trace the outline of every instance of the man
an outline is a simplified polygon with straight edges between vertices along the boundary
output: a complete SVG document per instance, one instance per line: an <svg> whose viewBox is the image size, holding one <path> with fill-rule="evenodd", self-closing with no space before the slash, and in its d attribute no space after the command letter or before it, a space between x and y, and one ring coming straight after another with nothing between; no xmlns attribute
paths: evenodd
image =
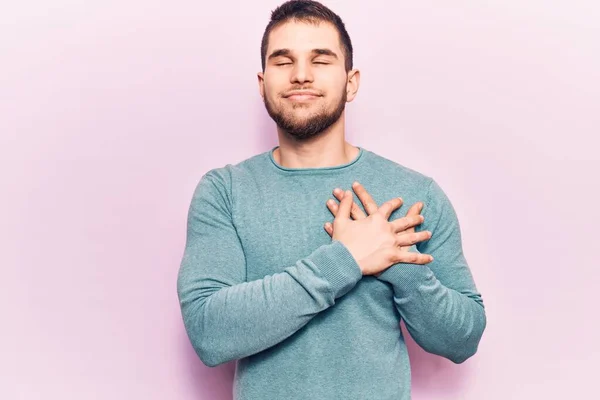
<svg viewBox="0 0 600 400"><path fill-rule="evenodd" d="M279 146L239 163L209 170L199 181L189 208L187 240L178 278L178 292L184 323L191 342L202 362L211 367L237 359L234 383L234 398L247 400L294 399L410 399L410 364L400 326L401 317L414 340L427 351L460 363L475 354L486 323L485 310L462 251L459 223L450 201L435 180L345 141L345 103L353 100L359 88L359 71L352 68L352 45L341 18L318 2L299 0L285 3L275 10L265 31L261 48L262 72L258 73L258 86L268 112L277 125ZM400 215L402 204L412 204L405 216Z"/></svg>

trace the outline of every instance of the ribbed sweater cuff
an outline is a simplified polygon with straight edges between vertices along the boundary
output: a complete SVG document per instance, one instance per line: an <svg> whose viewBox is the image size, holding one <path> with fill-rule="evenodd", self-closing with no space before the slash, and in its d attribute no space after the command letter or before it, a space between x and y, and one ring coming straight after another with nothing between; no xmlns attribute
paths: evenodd
<svg viewBox="0 0 600 400"><path fill-rule="evenodd" d="M334 294L335 298L342 296L352 289L362 277L362 272L358 264L347 248L340 241L334 241L329 244L321 247L311 254L309 258L319 270L324 278L330 283L332 291Z"/></svg>

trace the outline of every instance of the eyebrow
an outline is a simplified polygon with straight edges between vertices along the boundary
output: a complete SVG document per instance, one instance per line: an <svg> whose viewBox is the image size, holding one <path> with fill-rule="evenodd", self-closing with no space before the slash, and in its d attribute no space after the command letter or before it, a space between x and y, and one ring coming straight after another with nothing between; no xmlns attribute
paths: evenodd
<svg viewBox="0 0 600 400"><path fill-rule="evenodd" d="M338 57L336 53L329 49L323 48L319 48L317 49L313 49L311 53L319 55L323 55L330 56L334 58L338 59ZM291 52L289 49L278 49L274 51L268 56L269 61L270 60L277 57L284 56L290 56Z"/></svg>

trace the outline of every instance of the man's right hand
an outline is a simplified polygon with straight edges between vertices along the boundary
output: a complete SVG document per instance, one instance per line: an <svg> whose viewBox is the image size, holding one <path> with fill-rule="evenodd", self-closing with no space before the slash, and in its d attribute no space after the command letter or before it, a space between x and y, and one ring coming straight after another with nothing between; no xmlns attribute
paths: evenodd
<svg viewBox="0 0 600 400"><path fill-rule="evenodd" d="M377 211L365 218L354 220L350 219L350 214L353 202L353 196L351 191L346 191L341 201L333 223L333 233L332 240L336 240L344 244L357 262L363 275L373 275L378 274L392 265L400 262L419 264L425 264L431 261L430 256L417 253L402 251L400 246L409 246L420 241L427 240L431 237L431 232L423 231L410 234L399 235L396 234L421 223L421 215L415 215L408 216L392 221L388 221L392 212L402 205L402 201L398 197L382 204Z"/></svg>

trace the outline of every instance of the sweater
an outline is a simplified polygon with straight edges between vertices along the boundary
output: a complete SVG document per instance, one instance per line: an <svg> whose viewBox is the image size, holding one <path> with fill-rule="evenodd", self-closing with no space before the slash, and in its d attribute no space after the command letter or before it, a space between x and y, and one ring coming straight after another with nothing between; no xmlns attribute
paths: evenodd
<svg viewBox="0 0 600 400"><path fill-rule="evenodd" d="M342 165L317 168L289 168L279 165L272 156L275 148L237 163L211 169L201 176L192 196L187 219L187 237L177 278L177 292L184 326L192 346L202 362L210 368L235 360L235 372L232 390L234 400L320 400L345 399L402 400L411 398L409 357L400 325L401 319L416 343L428 352L460 364L475 354L486 325L484 306L463 251L457 215L448 197L434 179L361 147L355 160ZM323 226L335 218L325 204L334 188L349 189L354 181L359 181L379 205L395 197L403 197L404 204L391 214L390 221L405 216L410 205L422 201L424 221L416 229L432 231L431 239L412 245L408 250L433 255L434 261L424 265L401 263L393 264L378 276L363 275L357 262L343 243L332 239ZM355 193L354 202L365 211Z"/></svg>

